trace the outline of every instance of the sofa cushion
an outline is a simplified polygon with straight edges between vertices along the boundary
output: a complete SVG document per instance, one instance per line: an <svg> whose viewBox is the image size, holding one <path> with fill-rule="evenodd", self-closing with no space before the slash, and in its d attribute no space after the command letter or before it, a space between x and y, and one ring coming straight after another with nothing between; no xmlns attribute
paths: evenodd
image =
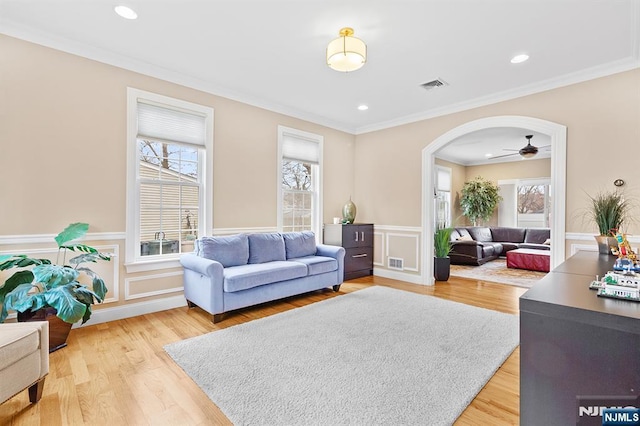
<svg viewBox="0 0 640 426"><path fill-rule="evenodd" d="M306 265L308 269L308 275L317 275L328 272L336 271L338 268L338 263L336 259L330 257L320 256L309 256L292 259L289 261L294 262L298 262L302 263Z"/></svg>
<svg viewBox="0 0 640 426"><path fill-rule="evenodd" d="M7 327L2 329L0 340L0 371L4 369L30 354L37 353L40 345L40 335L38 328Z"/></svg>
<svg viewBox="0 0 640 426"><path fill-rule="evenodd" d="M308 256L312 256L316 254L316 245L315 234L310 231L306 231L302 232L294 232L284 233L283 236L285 244L286 256L287 259L298 258Z"/></svg>
<svg viewBox="0 0 640 426"><path fill-rule="evenodd" d="M455 230L458 234L458 237L455 239L459 240L461 238L459 237L471 236L469 232L466 228L455 228Z"/></svg>
<svg viewBox="0 0 640 426"><path fill-rule="evenodd" d="M527 228L525 237L524 242L525 243L543 244L546 240L550 238L550 228Z"/></svg>
<svg viewBox="0 0 640 426"><path fill-rule="evenodd" d="M307 265L298 262L284 261L273 261L268 263L250 264L225 268L223 274L224 278L223 287L225 292L235 292L248 289L267 284L303 277L307 275Z"/></svg>
<svg viewBox="0 0 640 426"><path fill-rule="evenodd" d="M524 242L525 236L526 228L494 227L496 228L490 228L492 236L492 240L497 242L501 242L520 243Z"/></svg>
<svg viewBox="0 0 640 426"><path fill-rule="evenodd" d="M470 227L468 229L469 233L475 241L488 242L493 241L490 227Z"/></svg>
<svg viewBox="0 0 640 426"><path fill-rule="evenodd" d="M256 264L274 261L285 261L286 259L285 243L282 234L278 233L257 233L248 235L249 245L249 264Z"/></svg>
<svg viewBox="0 0 640 426"><path fill-rule="evenodd" d="M196 253L202 257L220 262L225 267L243 265L247 264L249 257L249 244L247 234L236 234L238 235L209 237L203 237L196 242Z"/></svg>

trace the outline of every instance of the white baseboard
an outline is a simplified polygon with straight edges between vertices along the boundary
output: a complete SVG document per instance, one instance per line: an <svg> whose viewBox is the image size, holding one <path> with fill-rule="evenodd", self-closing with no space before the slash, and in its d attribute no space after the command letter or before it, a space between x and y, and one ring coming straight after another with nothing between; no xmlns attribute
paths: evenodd
<svg viewBox="0 0 640 426"><path fill-rule="evenodd" d="M386 278L404 281L416 284L424 284L422 280L420 275L410 274L402 272L383 269L378 268L374 268L374 276L378 276Z"/></svg>
<svg viewBox="0 0 640 426"><path fill-rule="evenodd" d="M111 321L138 316L150 313L186 306L187 304L184 295L178 295L176 296L148 301L135 303L109 308L94 310L90 320L82 326L78 323L74 324L74 328L77 327L88 326Z"/></svg>

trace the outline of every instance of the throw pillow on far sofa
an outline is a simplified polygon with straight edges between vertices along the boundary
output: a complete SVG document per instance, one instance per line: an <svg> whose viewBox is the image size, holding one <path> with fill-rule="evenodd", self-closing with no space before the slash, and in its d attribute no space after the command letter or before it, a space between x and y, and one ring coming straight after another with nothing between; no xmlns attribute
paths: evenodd
<svg viewBox="0 0 640 426"><path fill-rule="evenodd" d="M472 237L469 235L463 235L456 239L456 241L474 241Z"/></svg>
<svg viewBox="0 0 640 426"><path fill-rule="evenodd" d="M196 254L206 258L220 262L225 267L237 266L247 264L249 257L249 244L247 234L237 234L239 235L208 237L203 237L196 241Z"/></svg>
<svg viewBox="0 0 640 426"><path fill-rule="evenodd" d="M315 234L310 231L306 231L302 232L296 232L284 233L283 235L285 243L286 253L286 258L289 259L316 255L316 245Z"/></svg>

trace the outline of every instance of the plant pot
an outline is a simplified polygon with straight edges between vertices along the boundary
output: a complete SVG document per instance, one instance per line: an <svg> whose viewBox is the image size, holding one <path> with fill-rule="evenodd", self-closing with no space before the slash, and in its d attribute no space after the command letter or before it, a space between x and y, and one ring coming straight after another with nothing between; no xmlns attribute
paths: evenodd
<svg viewBox="0 0 640 426"><path fill-rule="evenodd" d="M442 258L434 257L434 277L436 281L448 281L450 274L450 258L446 257Z"/></svg>
<svg viewBox="0 0 640 426"><path fill-rule="evenodd" d="M595 238L597 242L598 246L598 250L600 254L608 254L614 256L611 252L611 246L615 247L619 246L616 238L612 236L597 235Z"/></svg>
<svg viewBox="0 0 640 426"><path fill-rule="evenodd" d="M20 312L17 313L17 318L19 322L39 321L47 321L49 324L49 353L50 353L67 346L66 341L72 326L72 324L66 322L57 317L57 312L55 308L47 307L34 312L30 311Z"/></svg>

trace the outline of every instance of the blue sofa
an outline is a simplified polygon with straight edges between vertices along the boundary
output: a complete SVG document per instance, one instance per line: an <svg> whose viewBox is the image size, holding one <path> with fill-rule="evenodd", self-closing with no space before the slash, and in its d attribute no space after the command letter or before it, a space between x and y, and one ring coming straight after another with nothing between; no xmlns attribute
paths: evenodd
<svg viewBox="0 0 640 426"><path fill-rule="evenodd" d="M180 262L184 269L184 291L189 307L197 306L212 314L214 323L221 321L224 313L241 308L287 297L328 287L332 287L334 291L338 291L343 280L345 251L343 247L316 244L314 232L293 232L289 233L267 233L243 234L215 237L206 237L196 240L195 252L181 255Z"/></svg>

